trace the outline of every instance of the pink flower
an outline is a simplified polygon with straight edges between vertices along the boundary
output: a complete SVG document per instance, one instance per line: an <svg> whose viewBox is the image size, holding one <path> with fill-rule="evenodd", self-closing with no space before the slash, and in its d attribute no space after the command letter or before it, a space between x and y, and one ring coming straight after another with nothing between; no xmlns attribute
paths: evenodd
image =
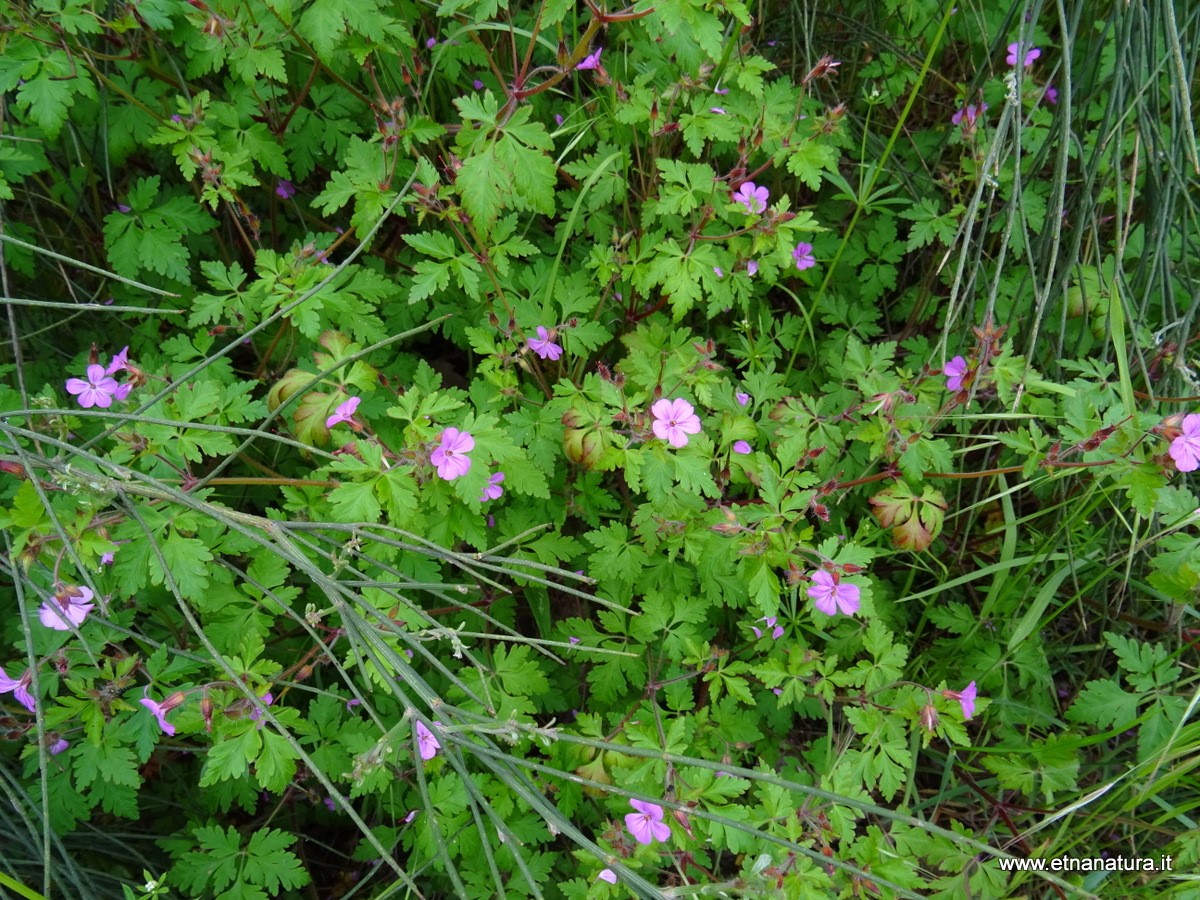
<svg viewBox="0 0 1200 900"><path fill-rule="evenodd" d="M175 728L166 718L166 714L184 701L186 695L182 691L177 691L160 704L148 698L148 687L146 694L138 703L146 708L155 716L162 731L169 736L174 736Z"/></svg>
<svg viewBox="0 0 1200 900"><path fill-rule="evenodd" d="M440 438L439 446L433 450L429 461L437 468L438 476L448 481L464 475L470 470L471 460L466 454L474 448L475 443L473 437L468 433L451 427L444 430Z"/></svg>
<svg viewBox="0 0 1200 900"><path fill-rule="evenodd" d="M628 829L636 841L642 844L652 844L655 840L664 841L669 839L671 833L668 825L663 821L664 811L661 806L633 799L629 802L637 812L625 815L625 821Z"/></svg>
<svg viewBox="0 0 1200 900"><path fill-rule="evenodd" d="M39 610L39 619L45 627L60 631L70 631L72 626L79 627L94 607L94 593L88 587L66 587L53 598L43 603Z"/></svg>
<svg viewBox="0 0 1200 900"><path fill-rule="evenodd" d="M119 353L114 355L105 370L105 374L110 376L115 374L128 368L128 353L129 347L125 346Z"/></svg>
<svg viewBox="0 0 1200 900"><path fill-rule="evenodd" d="M653 433L659 438L665 440L674 448L680 448L688 444L688 434L698 434L701 430L701 423L692 406L683 399L668 400L664 398L653 404L651 411L654 421L652 425Z"/></svg>
<svg viewBox="0 0 1200 900"><path fill-rule="evenodd" d="M715 114L722 115L726 115L726 110L720 107L713 106L709 110Z"/></svg>
<svg viewBox="0 0 1200 900"><path fill-rule="evenodd" d="M1044 99L1051 105L1057 104L1058 92L1056 88L1048 84L1044 92Z"/></svg>
<svg viewBox="0 0 1200 900"><path fill-rule="evenodd" d="M340 423L352 423L352 419L361 401L360 397L352 397L337 406L335 412L327 418L325 424L327 428L332 428Z"/></svg>
<svg viewBox="0 0 1200 900"><path fill-rule="evenodd" d="M118 382L106 374L105 368L97 364L87 366L87 380L73 378L66 380L66 390L73 395L77 395L80 406L86 409L95 406L106 409L112 405L113 397L119 389Z"/></svg>
<svg viewBox="0 0 1200 900"><path fill-rule="evenodd" d="M837 615L839 611L846 615L853 615L860 607L860 588L852 584L842 584L838 575L820 569L812 575L813 586L808 589L807 594L814 599L816 608L830 616Z"/></svg>
<svg viewBox="0 0 1200 900"><path fill-rule="evenodd" d="M273 695L271 692L267 692L259 698L264 706L271 706L273 703ZM263 715L262 711L256 707L250 712L250 719L256 722L262 719Z"/></svg>
<svg viewBox="0 0 1200 900"><path fill-rule="evenodd" d="M480 500L482 502L498 499L503 493L503 488L499 485L505 480L505 476L503 472L496 472L489 477L488 483L483 490Z"/></svg>
<svg viewBox="0 0 1200 900"><path fill-rule="evenodd" d="M441 747L440 743L433 733L424 723L417 721L415 726L416 730L418 745L418 751L421 759L427 761L436 756Z"/></svg>
<svg viewBox="0 0 1200 900"><path fill-rule="evenodd" d="M1168 452L1175 463L1178 470L1182 472L1188 472L1195 471L1200 465L1200 414L1194 413L1184 417L1181 424L1181 434L1172 441Z"/></svg>
<svg viewBox="0 0 1200 900"><path fill-rule="evenodd" d="M943 371L947 378L946 386L948 390L955 392L960 391L963 386L963 379L967 375L969 367L966 360L960 355L953 358L946 364Z"/></svg>
<svg viewBox="0 0 1200 900"><path fill-rule="evenodd" d="M791 253L797 269L801 271L812 267L816 265L816 261L812 251L813 247L810 243L804 242L799 242Z"/></svg>
<svg viewBox="0 0 1200 900"><path fill-rule="evenodd" d="M748 213L755 214L762 213L766 209L769 191L766 187L758 186L749 181L742 184L738 191L733 194L734 201L742 204L746 209Z"/></svg>
<svg viewBox="0 0 1200 900"><path fill-rule="evenodd" d="M784 634L786 630L781 626L777 626L777 617L763 617L756 621L764 622L767 628L773 629L771 633L771 639L776 640ZM756 639L762 637L763 631L752 625L750 629L754 632Z"/></svg>
<svg viewBox="0 0 1200 900"><path fill-rule="evenodd" d="M431 49L436 46L438 42L436 38L431 37L426 40L425 45L427 49Z"/></svg>
<svg viewBox="0 0 1200 900"><path fill-rule="evenodd" d="M598 873L596 880L604 881L613 885L617 884L617 876L611 869L605 868Z"/></svg>
<svg viewBox="0 0 1200 900"><path fill-rule="evenodd" d="M942 692L945 697L956 700L960 703L962 710L964 719L969 720L973 717L975 709L977 696L977 691L976 682L972 680L962 692L951 691L947 690Z"/></svg>
<svg viewBox="0 0 1200 900"><path fill-rule="evenodd" d="M732 448L734 452L743 455L747 455L753 452L752 447L746 440L739 440L734 443Z"/></svg>
<svg viewBox="0 0 1200 900"><path fill-rule="evenodd" d="M959 109L951 118L952 124L957 125L966 122L966 131L973 131L976 126L977 121L988 108L987 104L982 102L978 104L969 104L964 107Z"/></svg>
<svg viewBox="0 0 1200 900"><path fill-rule="evenodd" d="M1017 65L1021 52L1021 45L1018 43L1012 43L1007 47L1008 53L1006 59L1006 63L1011 66ZM1032 48L1024 52L1023 63L1023 67L1029 67L1041 54L1041 50L1037 48Z"/></svg>
<svg viewBox="0 0 1200 900"><path fill-rule="evenodd" d="M415 819L418 814L418 810L411 810L405 817L402 821L406 824L409 824Z"/></svg>
<svg viewBox="0 0 1200 900"><path fill-rule="evenodd" d="M51 756L55 756L67 750L69 746L69 742L59 736L54 742L49 745L48 750Z"/></svg>
<svg viewBox="0 0 1200 900"><path fill-rule="evenodd" d="M536 329L538 337L534 339L529 339L528 344L535 354L544 360L556 361L562 356L563 348L552 340L553 336L545 327L539 325Z"/></svg>
<svg viewBox="0 0 1200 900"><path fill-rule="evenodd" d="M15 680L8 677L4 669L0 667L0 694L11 692L16 700L30 712L35 712L35 700L29 692L32 680L32 670L26 670L20 678Z"/></svg>
<svg viewBox="0 0 1200 900"><path fill-rule="evenodd" d="M759 266L758 262L754 260L749 260L746 265L747 272L750 277L755 276L759 270Z"/></svg>
<svg viewBox="0 0 1200 900"><path fill-rule="evenodd" d="M742 392L736 392L735 395L736 400L739 405L744 407L751 401L751 397L748 393Z"/></svg>
<svg viewBox="0 0 1200 900"><path fill-rule="evenodd" d="M585 57L576 67L577 70L594 70L601 67L600 58L603 47L599 47L595 52Z"/></svg>
<svg viewBox="0 0 1200 900"><path fill-rule="evenodd" d="M714 273L718 279L724 278L724 272L722 268L718 266L714 266L713 269Z"/></svg>
<svg viewBox="0 0 1200 900"><path fill-rule="evenodd" d="M276 183L275 192L279 197L285 200L289 199L296 194L296 190L294 184L288 180L281 180Z"/></svg>

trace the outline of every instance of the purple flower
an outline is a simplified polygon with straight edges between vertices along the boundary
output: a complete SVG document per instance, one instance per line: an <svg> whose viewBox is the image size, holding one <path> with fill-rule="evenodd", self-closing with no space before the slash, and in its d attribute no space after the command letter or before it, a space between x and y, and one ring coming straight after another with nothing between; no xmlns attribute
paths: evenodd
<svg viewBox="0 0 1200 900"><path fill-rule="evenodd" d="M650 845L656 840L665 841L669 839L671 833L668 825L663 821L664 811L661 806L633 799L629 802L637 812L625 815L626 825L631 834L638 843Z"/></svg>
<svg viewBox="0 0 1200 900"><path fill-rule="evenodd" d="M749 276L752 277L756 275L759 269L759 265L758 262L754 260L749 260L746 265L746 269Z"/></svg>
<svg viewBox="0 0 1200 900"><path fill-rule="evenodd" d="M600 58L603 47L599 47L594 53L587 56L576 66L576 70L594 70L601 67Z"/></svg>
<svg viewBox="0 0 1200 900"><path fill-rule="evenodd" d="M680 448L688 444L688 434L698 434L701 430L701 423L693 408L687 401L681 398L673 400L661 399L652 405L651 411L654 421L652 425L653 433L659 438L665 440L674 448Z"/></svg>
<svg viewBox="0 0 1200 900"><path fill-rule="evenodd" d="M735 399L740 406L745 407L751 401L751 397L748 393L742 392L735 392Z"/></svg>
<svg viewBox="0 0 1200 900"><path fill-rule="evenodd" d="M475 446L474 438L468 433L451 427L444 430L440 438L440 443L433 451L430 458L431 463L436 467L439 477L449 481L466 474L470 470L471 460L467 455Z"/></svg>
<svg viewBox="0 0 1200 900"><path fill-rule="evenodd" d="M499 486L505 479L504 473L499 471L489 476L488 485L483 490L480 500L482 502L498 499L503 493L503 488Z"/></svg>
<svg viewBox="0 0 1200 900"><path fill-rule="evenodd" d="M814 599L816 608L830 616L836 615L839 611L846 615L853 615L860 608L860 589L856 585L840 583L839 576L820 569L812 575L813 586L808 589L807 594Z"/></svg>
<svg viewBox="0 0 1200 900"><path fill-rule="evenodd" d="M29 692L32 680L32 670L26 670L20 678L15 680L8 677L4 669L0 667L0 694L11 692L16 700L30 712L35 712L35 700Z"/></svg>
<svg viewBox="0 0 1200 900"><path fill-rule="evenodd" d="M720 107L713 106L709 110L715 114L722 115L726 115L726 110Z"/></svg>
<svg viewBox="0 0 1200 900"><path fill-rule="evenodd" d="M260 699L264 706L270 706L273 702L273 694L267 691ZM262 719L263 714L261 710L256 707L250 712L250 719L253 721L258 721Z"/></svg>
<svg viewBox="0 0 1200 900"><path fill-rule="evenodd" d="M115 551L111 552L107 552L103 554L100 559L100 565L110 565L114 562Z"/></svg>
<svg viewBox="0 0 1200 900"><path fill-rule="evenodd" d="M49 745L48 752L53 756L59 755L69 748L69 742L61 737L59 737Z"/></svg>
<svg viewBox="0 0 1200 900"><path fill-rule="evenodd" d="M418 744L418 751L421 759L426 761L433 758L437 754L441 747L440 743L431 730L421 722L419 721L415 725Z"/></svg>
<svg viewBox="0 0 1200 900"><path fill-rule="evenodd" d="M323 802L327 809L331 812L335 812L337 807L336 808L336 803L332 797L325 797Z"/></svg>
<svg viewBox="0 0 1200 900"><path fill-rule="evenodd" d="M554 119L556 126L561 127L564 121L564 117L560 114L555 114Z"/></svg>
<svg viewBox="0 0 1200 900"><path fill-rule="evenodd" d="M781 626L777 625L777 617L764 617L756 621L764 622L767 628L772 628L771 637L775 641L785 633L785 629ZM754 632L756 639L763 637L763 631L752 625L750 629Z"/></svg>
<svg viewBox="0 0 1200 900"><path fill-rule="evenodd" d="M575 636L569 636L568 638L569 644L573 646L579 644L581 641L581 639Z"/></svg>
<svg viewBox="0 0 1200 900"><path fill-rule="evenodd" d="M945 366L943 371L947 378L946 389L955 392L961 391L963 385L963 380L968 372L968 365L966 360L960 355L951 359Z"/></svg>
<svg viewBox="0 0 1200 900"><path fill-rule="evenodd" d="M412 810L404 817L403 822L406 824L410 824L416 817L419 811L415 810Z"/></svg>
<svg viewBox="0 0 1200 900"><path fill-rule="evenodd" d="M93 608L94 593L88 587L66 587L50 600L46 601L39 609L39 619L45 627L60 631L70 631L72 626L79 627Z"/></svg>
<svg viewBox="0 0 1200 900"><path fill-rule="evenodd" d="M733 194L734 201L742 204L746 209L748 213L755 214L762 213L766 209L769 192L766 187L757 186L749 181L742 184L738 191Z"/></svg>
<svg viewBox="0 0 1200 900"><path fill-rule="evenodd" d="M66 390L73 395L77 395L80 406L86 409L95 406L108 409L112 404L114 395L118 392L119 386L115 379L108 377L103 366L96 364L86 367L87 380L73 378L66 380Z"/></svg>
<svg viewBox="0 0 1200 900"><path fill-rule="evenodd" d="M361 401L360 397L352 397L337 406L335 412L327 418L325 424L327 428L332 428L336 425L343 422L350 423Z"/></svg>
<svg viewBox="0 0 1200 900"><path fill-rule="evenodd" d="M1048 103L1053 105L1057 104L1058 92L1056 88L1049 84L1044 91L1044 98Z"/></svg>
<svg viewBox="0 0 1200 900"><path fill-rule="evenodd" d="M430 37L425 43L426 49L431 49L436 46L438 42L436 38Z"/></svg>
<svg viewBox="0 0 1200 900"><path fill-rule="evenodd" d="M596 880L603 881L613 885L617 884L617 876L611 869L605 868L598 873Z"/></svg>
<svg viewBox="0 0 1200 900"><path fill-rule="evenodd" d="M752 447L746 440L739 440L734 443L732 448L734 452L743 455L747 455L753 452Z"/></svg>
<svg viewBox="0 0 1200 900"><path fill-rule="evenodd" d="M131 211L131 207L127 205L119 202L116 206L116 209L123 214L127 214Z"/></svg>
<svg viewBox="0 0 1200 900"><path fill-rule="evenodd" d="M475 90L480 90L484 87L484 83L478 79L473 80L473 86Z"/></svg>
<svg viewBox="0 0 1200 900"><path fill-rule="evenodd" d="M729 88L714 88L713 91L716 94L724 96L729 93Z"/></svg>
<svg viewBox="0 0 1200 900"><path fill-rule="evenodd" d="M528 344L535 354L544 360L556 361L562 356L563 350L561 346L553 341L554 335L543 326L539 325L536 329L537 337L528 339Z"/></svg>
<svg viewBox="0 0 1200 900"><path fill-rule="evenodd" d="M162 731L169 736L174 736L175 728L166 718L167 713L182 703L185 698L184 692L176 692L161 703L156 702L148 698L148 687L145 695L138 703L146 708L155 716Z"/></svg>
<svg viewBox="0 0 1200 900"><path fill-rule="evenodd" d="M128 352L129 348L127 345L118 353L113 356L105 370L105 375L111 376L128 368Z"/></svg>
<svg viewBox="0 0 1200 900"><path fill-rule="evenodd" d="M284 179L277 182L275 189L275 193L284 200L289 199L296 194L296 189L293 183L289 180Z"/></svg>
<svg viewBox="0 0 1200 900"><path fill-rule="evenodd" d="M1200 466L1200 414L1194 413L1184 417L1181 424L1181 433L1173 439L1168 451L1178 470L1182 472L1193 472Z"/></svg>
<svg viewBox="0 0 1200 900"><path fill-rule="evenodd" d="M714 266L713 271L717 278L720 279L724 277L724 272L722 268L718 266Z"/></svg>
<svg viewBox="0 0 1200 900"><path fill-rule="evenodd" d="M988 108L987 104L982 102L978 104L969 104L959 109L951 118L952 124L957 125L966 122L965 131L973 131L976 126L977 121Z"/></svg>
<svg viewBox="0 0 1200 900"><path fill-rule="evenodd" d="M1006 63L1011 66L1016 66L1021 55L1021 45L1018 43L1012 43L1007 47L1008 53L1006 59ZM1023 67L1029 67L1041 54L1041 50L1037 48L1032 48L1024 52L1023 63Z"/></svg>
<svg viewBox="0 0 1200 900"><path fill-rule="evenodd" d="M816 261L813 253L813 246L806 242L799 242L792 252L792 257L798 270L802 271L816 265Z"/></svg>
<svg viewBox="0 0 1200 900"><path fill-rule="evenodd" d="M956 700L960 703L964 719L969 720L973 717L975 710L977 695L976 681L972 681L968 685L962 692L950 691L943 691L943 696Z"/></svg>

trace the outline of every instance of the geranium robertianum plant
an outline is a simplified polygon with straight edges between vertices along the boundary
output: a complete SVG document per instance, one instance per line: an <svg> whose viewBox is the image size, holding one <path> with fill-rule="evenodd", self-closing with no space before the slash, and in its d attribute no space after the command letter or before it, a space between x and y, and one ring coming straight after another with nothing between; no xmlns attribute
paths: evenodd
<svg viewBox="0 0 1200 900"><path fill-rule="evenodd" d="M115 8L85 2L4 4L0 73L8 111L0 138L0 281L11 302L0 491L8 577L0 676L6 809L0 884L25 896L672 896L700 891L745 896L1165 895L1184 884L1167 872L1005 870L1012 857L1195 859L1188 780L1199 505L1184 480L1200 463L1200 410L1192 361L1195 230L1182 197L1196 158L1185 74L1197 24L1166 7L985 8L917 2L882 21L873 5L464 3L144 0Z"/></svg>

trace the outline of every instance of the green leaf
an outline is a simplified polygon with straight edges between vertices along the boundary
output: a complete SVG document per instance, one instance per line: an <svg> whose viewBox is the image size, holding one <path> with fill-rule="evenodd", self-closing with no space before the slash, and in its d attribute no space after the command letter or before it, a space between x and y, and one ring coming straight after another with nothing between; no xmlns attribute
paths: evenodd
<svg viewBox="0 0 1200 900"><path fill-rule="evenodd" d="M205 590L209 582L208 564L212 562L213 556L203 541L196 538L185 537L172 529L169 535L161 544L162 557L181 595L186 599L197 597ZM157 555L151 555L149 564L151 581L155 584L164 584L164 574Z"/></svg>
<svg viewBox="0 0 1200 900"><path fill-rule="evenodd" d="M211 747L205 757L205 762L199 783L200 787L208 787L224 780L240 778L248 774L250 760L256 756L261 744L260 734L257 729L251 727L240 734L220 740Z"/></svg>
<svg viewBox="0 0 1200 900"><path fill-rule="evenodd" d="M295 760L299 758L297 753L284 736L265 728L262 732L262 749L257 758L255 769L256 778L260 786L265 790L277 793L282 792L293 779L297 769Z"/></svg>

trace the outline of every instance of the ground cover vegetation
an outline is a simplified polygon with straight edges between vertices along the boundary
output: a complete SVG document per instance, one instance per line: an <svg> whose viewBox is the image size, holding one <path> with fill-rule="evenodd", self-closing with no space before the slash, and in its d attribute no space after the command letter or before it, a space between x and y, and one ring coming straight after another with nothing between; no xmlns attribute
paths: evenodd
<svg viewBox="0 0 1200 900"><path fill-rule="evenodd" d="M1196 897L1200 507L1188 474L1200 467L1194 83L1200 7L1181 3L660 0L623 5L563 0L0 0L0 281L6 304L0 397L0 666L0 889L16 897L89 897ZM1082 872L1005 870L1006 860L1106 860Z"/></svg>

